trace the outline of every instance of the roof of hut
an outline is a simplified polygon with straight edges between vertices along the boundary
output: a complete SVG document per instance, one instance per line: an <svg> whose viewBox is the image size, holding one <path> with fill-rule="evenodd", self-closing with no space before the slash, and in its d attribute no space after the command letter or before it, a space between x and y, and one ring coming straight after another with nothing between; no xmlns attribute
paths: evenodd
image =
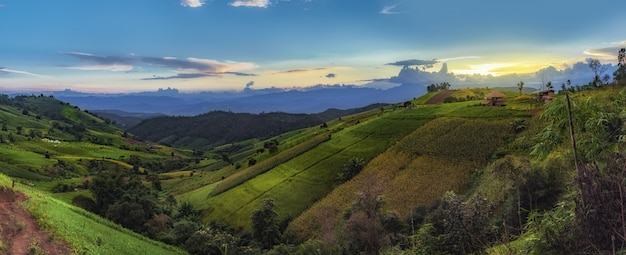
<svg viewBox="0 0 626 255"><path fill-rule="evenodd" d="M494 90L492 91L486 95L485 96L486 99L497 98L504 98L507 96L503 94L503 93L499 91Z"/></svg>

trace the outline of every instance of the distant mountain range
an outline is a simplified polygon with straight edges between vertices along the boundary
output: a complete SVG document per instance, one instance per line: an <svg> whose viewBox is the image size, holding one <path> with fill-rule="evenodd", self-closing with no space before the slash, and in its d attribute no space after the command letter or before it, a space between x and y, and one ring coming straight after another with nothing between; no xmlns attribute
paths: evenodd
<svg viewBox="0 0 626 255"><path fill-rule="evenodd" d="M120 112L160 114L174 116L193 116L212 111L226 111L252 113L275 112L298 113L319 113L331 108L340 109L349 109L362 107L377 103L397 103L418 97L426 93L426 86L419 84L403 84L399 86L387 89L379 89L348 85L318 86L302 89L293 89L289 90L279 89L254 90L249 88L239 92L217 92L181 93L175 89L161 89L155 92L148 92L124 94L100 94L82 93L69 90L50 93L55 97L84 109L101 112L105 110L109 111L113 110L118 112L109 112L119 115L129 115Z"/></svg>

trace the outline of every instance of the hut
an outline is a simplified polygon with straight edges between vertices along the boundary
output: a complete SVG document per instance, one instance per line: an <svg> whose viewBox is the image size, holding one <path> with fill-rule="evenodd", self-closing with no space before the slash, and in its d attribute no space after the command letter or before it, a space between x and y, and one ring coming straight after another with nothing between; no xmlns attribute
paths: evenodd
<svg viewBox="0 0 626 255"><path fill-rule="evenodd" d="M531 93L531 94L536 96L535 99L538 103L545 103L550 102L554 99L555 95L555 91L553 90L538 90Z"/></svg>
<svg viewBox="0 0 626 255"><path fill-rule="evenodd" d="M506 98L506 95L499 91L493 90L485 96L486 101L481 102L481 105L488 106L504 106L504 98Z"/></svg>

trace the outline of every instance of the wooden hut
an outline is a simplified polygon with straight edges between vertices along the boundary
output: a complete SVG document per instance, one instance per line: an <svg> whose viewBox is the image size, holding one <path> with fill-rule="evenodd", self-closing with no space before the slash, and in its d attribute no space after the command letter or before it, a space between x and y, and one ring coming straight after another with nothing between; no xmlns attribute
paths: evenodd
<svg viewBox="0 0 626 255"><path fill-rule="evenodd" d="M481 102L481 105L488 106L503 106L504 104L504 99L507 97L503 93L499 91L493 90L485 96L486 101Z"/></svg>
<svg viewBox="0 0 626 255"><path fill-rule="evenodd" d="M550 102L554 99L555 95L555 91L553 90L538 90L531 93L533 95L535 95L535 100L539 103L545 103Z"/></svg>

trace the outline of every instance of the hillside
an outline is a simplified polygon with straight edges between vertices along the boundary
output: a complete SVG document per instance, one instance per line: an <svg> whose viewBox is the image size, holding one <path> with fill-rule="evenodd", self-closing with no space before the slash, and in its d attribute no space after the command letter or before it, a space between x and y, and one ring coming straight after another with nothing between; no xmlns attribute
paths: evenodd
<svg viewBox="0 0 626 255"><path fill-rule="evenodd" d="M274 112L257 114L214 111L192 117L167 117L167 116L151 118L143 121L128 130L142 139L165 144L176 147L184 147L194 149L207 150L213 147L254 138L262 140L291 131L308 127L320 125L326 122L343 116L374 109L378 109L385 106L385 104L375 104L365 107L346 110L331 109L315 114L296 114L280 112Z"/></svg>
<svg viewBox="0 0 626 255"><path fill-rule="evenodd" d="M503 90L506 97L500 106L480 106L489 89L463 89L429 93L412 101L357 112L286 132L270 133L297 119L294 115L266 114L237 116L224 112L212 113L230 120L245 119L242 129L270 130L263 136L239 138L232 132L228 142L203 150L174 149L132 139L133 134L121 130L87 112L48 97L36 96L3 99L0 113L5 120L0 151L4 172L17 181L17 189L30 197L29 201L49 201L45 204L28 207L37 218L54 219L46 223L62 234L64 226L77 223L51 214L66 207L87 217L115 229L127 228L161 242L151 241L145 249L163 249L182 252L163 243L180 247L193 254L219 253L224 254L318 254L436 254L503 253L528 254L591 251L593 246L606 252L612 248L604 228L620 234L619 208L623 208L623 166L615 163L625 158L621 144L624 133L626 92L621 88L607 87L570 94L578 148L575 155L570 148L565 96L560 95L545 105L534 102L531 96ZM87 250L98 249L87 244L111 242L124 234L110 233L112 239L77 239L69 234L64 238L75 249ZM187 129L201 133L204 127L185 120L194 118L172 118ZM204 141L188 136L179 144L198 145ZM203 124L225 127L220 117ZM626 242L618 238L616 249L624 249ZM181 127L170 123L162 132ZM573 164L575 156L583 163L578 168ZM607 193L593 189L600 186L612 191ZM258 117L271 116L269 125ZM100 215L93 214L68 204L79 206ZM10 180L3 176L2 185L7 186ZM106 223L101 216L121 225ZM88 220L73 215L80 222ZM579 207L583 199L587 207Z"/></svg>

